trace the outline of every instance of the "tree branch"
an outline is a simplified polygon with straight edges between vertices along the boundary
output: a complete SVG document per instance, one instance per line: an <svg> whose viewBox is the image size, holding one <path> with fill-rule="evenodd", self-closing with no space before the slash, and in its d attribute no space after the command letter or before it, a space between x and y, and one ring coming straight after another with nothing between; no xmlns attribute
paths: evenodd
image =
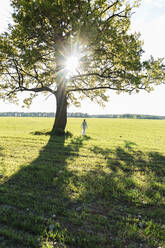
<svg viewBox="0 0 165 248"><path fill-rule="evenodd" d="M106 12L111 8L118 3L119 3L119 0L116 1L105 9L106 10L102 11L103 12L99 14L101 15L104 14Z"/></svg>
<svg viewBox="0 0 165 248"><path fill-rule="evenodd" d="M85 77L95 76L103 79L109 78L113 78L109 76L111 75L107 76L103 75L105 74L93 73L85 73L87 74L83 74L77 75L72 77L71 80L74 79L72 80L80 78Z"/></svg>
<svg viewBox="0 0 165 248"><path fill-rule="evenodd" d="M120 15L125 11L123 10L120 12L115 14L115 13L108 17L105 21L106 22L115 17L128 18L128 16L126 15Z"/></svg>
<svg viewBox="0 0 165 248"><path fill-rule="evenodd" d="M36 88L30 88L22 87L17 91L28 91L37 93L40 92L49 92L55 95L56 95L56 91L55 91L50 88L46 86L42 86L44 87Z"/></svg>
<svg viewBox="0 0 165 248"><path fill-rule="evenodd" d="M99 87L84 88L71 89L66 92L83 91L81 92L86 91L90 91L94 90L107 89L116 90L117 92L117 90L121 91L125 91L125 88L120 88L108 86L97 86ZM129 92L131 92L136 89L134 88L130 89L131 90L128 89Z"/></svg>

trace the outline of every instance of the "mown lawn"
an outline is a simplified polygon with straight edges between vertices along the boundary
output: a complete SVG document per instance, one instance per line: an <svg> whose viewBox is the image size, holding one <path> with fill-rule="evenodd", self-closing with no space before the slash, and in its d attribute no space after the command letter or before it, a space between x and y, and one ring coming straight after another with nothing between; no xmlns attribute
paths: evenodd
<svg viewBox="0 0 165 248"><path fill-rule="evenodd" d="M81 125L82 119L69 119L67 129L72 135L64 138L46 135L53 125L53 119L49 118L0 118L0 248L65 248L141 248L165 248L165 121L149 120L103 119L87 119L88 127L87 136L81 136Z"/></svg>

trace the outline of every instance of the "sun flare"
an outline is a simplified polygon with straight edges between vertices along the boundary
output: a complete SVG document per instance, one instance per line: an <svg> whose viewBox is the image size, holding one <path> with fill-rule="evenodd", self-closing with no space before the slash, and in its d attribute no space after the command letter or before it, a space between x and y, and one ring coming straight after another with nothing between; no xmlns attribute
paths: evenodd
<svg viewBox="0 0 165 248"><path fill-rule="evenodd" d="M77 55L73 55L67 58L65 66L68 73L70 74L74 74L78 68L79 64L79 57Z"/></svg>

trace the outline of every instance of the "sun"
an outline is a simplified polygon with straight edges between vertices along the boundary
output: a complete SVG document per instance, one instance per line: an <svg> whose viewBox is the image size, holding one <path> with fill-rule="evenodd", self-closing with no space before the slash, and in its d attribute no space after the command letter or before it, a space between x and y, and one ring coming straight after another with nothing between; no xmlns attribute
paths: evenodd
<svg viewBox="0 0 165 248"><path fill-rule="evenodd" d="M78 69L79 65L79 56L77 55L72 55L66 59L65 67L68 74L72 75L75 74L77 69Z"/></svg>

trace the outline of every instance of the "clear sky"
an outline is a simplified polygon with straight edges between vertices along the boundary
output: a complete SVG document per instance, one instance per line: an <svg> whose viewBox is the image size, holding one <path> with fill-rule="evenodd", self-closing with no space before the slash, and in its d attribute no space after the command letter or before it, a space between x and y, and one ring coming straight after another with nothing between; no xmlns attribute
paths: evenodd
<svg viewBox="0 0 165 248"><path fill-rule="evenodd" d="M165 115L165 85L161 86L157 86L153 92L147 93L143 91L137 94L129 95L125 93L117 95L113 91L109 91L110 98L105 108L98 107L99 105L86 101L82 102L81 108L77 108L71 105L68 110L70 112L79 112L101 114L120 114L127 113L144 114ZM153 55L155 58L160 57L165 57L165 32L164 28L165 24L165 0L142 0L141 6L137 9L136 9L132 19L132 30L136 31L141 33L141 39L144 40L144 47L143 47L146 52L145 56ZM18 106L0 101L0 112L7 111L30 111L55 112L55 100L53 96L46 97L42 96L35 100L35 102L31 105L30 109L21 108L21 104ZM10 1L8 0L1 0L0 17L1 20L0 25L0 32L5 31L7 25L10 20L9 15L10 15L11 9L9 5ZM22 98L20 95L20 99Z"/></svg>

